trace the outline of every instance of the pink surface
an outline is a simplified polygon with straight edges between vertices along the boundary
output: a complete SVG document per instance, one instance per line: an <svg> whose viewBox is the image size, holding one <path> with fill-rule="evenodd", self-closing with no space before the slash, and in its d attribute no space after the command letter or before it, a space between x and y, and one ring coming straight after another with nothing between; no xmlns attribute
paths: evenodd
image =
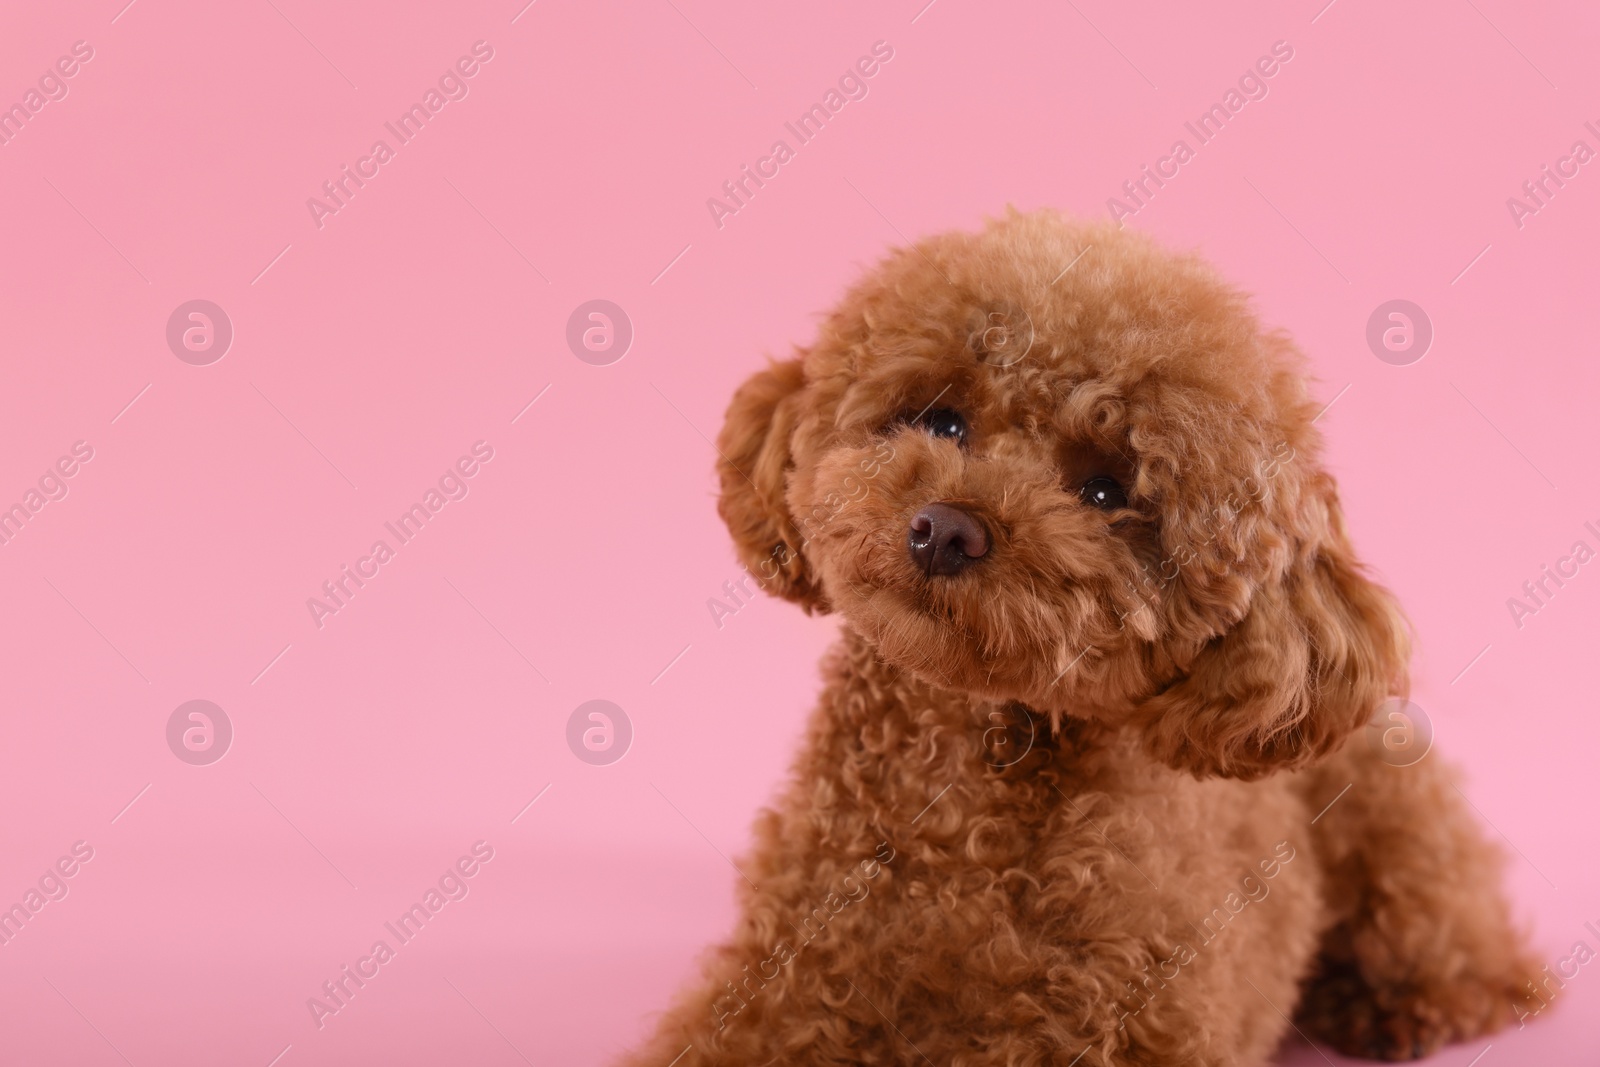
<svg viewBox="0 0 1600 1067"><path fill-rule="evenodd" d="M1536 613L1514 617L1506 601L1600 527L1593 317L1600 169L1568 159L1576 140L1600 150L1595 9L1583 4L1244 2L1219 15L1168 3L983 6L959 1L760 6L682 0L414 5L68 0L9 8L0 33L0 104L38 102L0 150L5 255L0 256L0 503L41 504L0 549L5 628L0 902L54 894L0 950L0 1062L36 1064L594 1064L631 1043L731 915L733 869L754 813L786 771L834 624L763 599L716 623L707 604L738 571L713 507L710 444L731 389L769 352L809 339L816 313L888 245L1020 205L1097 213L1184 137L1195 151L1126 224L1206 253L1311 353L1329 411L1322 419L1358 546L1405 601L1421 635L1415 698L1434 722L1438 753L1466 766L1466 794L1512 849L1511 892L1552 964L1600 922L1593 661L1600 574L1590 562ZM1600 966L1590 964L1528 1029L1438 1055L1440 1065L1590 1064L1600 1026ZM1424 359L1396 366L1367 347L1368 316L1394 298L1423 307L1435 334ZM593 698L622 708L634 734L625 760L594 766L568 748L568 717ZM568 348L568 317L591 299L619 304L634 330L620 362ZM809 144L785 130L881 40L893 52ZM1293 51L1209 144L1185 130L1281 40ZM188 300L213 301L233 324L230 347L194 352L167 344L168 318ZM347 965L377 970L338 1013L316 1019L306 1003ZM706 206L746 163L778 170L736 214ZM405 945L384 928L443 879L440 911ZM1547 163L1571 174L1535 214L1507 206ZM384 527L439 486L439 512L405 545ZM370 577L335 613L306 607L349 564ZM306 206L347 165L369 176L337 212ZM440 108L406 144L385 128L438 86ZM216 763L223 727L173 713L192 699L221 707L234 736ZM1324 1062L1301 1044L1282 1063ZM794 158L761 165L783 138Z"/></svg>

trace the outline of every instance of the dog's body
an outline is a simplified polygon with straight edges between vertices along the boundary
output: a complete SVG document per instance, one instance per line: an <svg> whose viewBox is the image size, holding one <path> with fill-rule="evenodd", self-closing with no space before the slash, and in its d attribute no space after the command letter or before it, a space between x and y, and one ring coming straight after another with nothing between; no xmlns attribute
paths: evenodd
<svg viewBox="0 0 1600 1067"><path fill-rule="evenodd" d="M792 783L758 825L738 928L631 1064L654 1067L724 1064L1250 1064L1264 1062L1292 1025L1351 1053L1403 1059L1504 1024L1529 973L1495 886L1498 865L1434 756L1403 768L1381 759L1362 729L1387 695L1404 693L1407 640L1400 615L1354 563L1287 340L1261 331L1238 298L1195 262L1168 257L1131 236L1016 215L977 236L940 238L893 258L844 302L809 353L757 375L737 396L722 437L723 512L747 565L770 591L846 618Z"/></svg>

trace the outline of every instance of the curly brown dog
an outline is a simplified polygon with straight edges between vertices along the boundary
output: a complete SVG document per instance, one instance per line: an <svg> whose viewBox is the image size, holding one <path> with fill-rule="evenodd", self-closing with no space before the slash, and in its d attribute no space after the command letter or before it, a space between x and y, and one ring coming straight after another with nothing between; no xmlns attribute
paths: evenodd
<svg viewBox="0 0 1600 1067"><path fill-rule="evenodd" d="M1380 705L1407 692L1408 628L1390 596L1362 573L1347 536L1293 342L1260 326L1243 297L1198 260L1170 255L1130 232L1014 213L977 235L945 234L892 254L826 319L814 346L757 374L736 393L720 438L721 509L745 565L767 590L844 622L791 784L758 821L737 928L631 1063L646 1067L780 1064L1087 1065L1263 1063L1292 1027L1354 1055L1403 1060L1504 1025L1532 973L1498 889L1499 863L1435 757L1398 767L1364 736Z"/></svg>

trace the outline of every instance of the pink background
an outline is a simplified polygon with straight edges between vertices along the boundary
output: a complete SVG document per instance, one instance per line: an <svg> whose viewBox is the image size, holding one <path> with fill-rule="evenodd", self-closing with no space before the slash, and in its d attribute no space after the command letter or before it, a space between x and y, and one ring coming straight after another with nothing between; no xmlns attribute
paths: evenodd
<svg viewBox="0 0 1600 1067"><path fill-rule="evenodd" d="M1094 214L1279 39L1294 60L1128 224L1209 256L1310 352L1329 411L1322 420L1359 547L1406 603L1420 634L1415 698L1433 720L1439 754L1466 766L1465 793L1511 846L1515 906L1552 962L1600 921L1593 661L1600 564L1590 564L1519 630L1505 602L1600 520L1593 315L1600 164L1590 164L1519 230L1504 203L1600 118L1593 5L1453 0L1402 5L1247 2L1219 15L1156 2L989 6L956 0L770 5L674 0L417 5L68 0L0 15L0 104L16 100L82 39L95 55L0 153L5 255L0 256L0 503L11 504L80 439L95 455L0 553L5 708L0 757L0 904L16 900L79 839L95 855L0 953L0 1062L38 1064L592 1064L631 1044L732 916L733 857L790 760L834 623L764 599L715 627L706 603L738 571L713 506L712 437L732 388L769 353L805 340L844 284L901 238L975 224L1010 203ZM496 451L469 487L319 631L305 601L480 439ZM478 839L495 859L321 1031L305 1004ZM895 50L869 87L720 230L704 204L881 39ZM321 230L305 204L480 38L495 58ZM1600 967L1591 963L1535 1025L1496 1038L1482 1065L1593 1063ZM568 714L593 697L623 706L636 731L630 753L611 767L580 763L564 742ZM200 697L225 708L237 735L221 762L191 767L167 749L165 723L178 704ZM1367 315L1394 297L1420 303L1437 333L1420 363L1392 367L1366 348ZM567 316L595 297L621 304L637 333L621 362L592 367L567 350ZM167 316L195 297L221 304L236 330L225 359L192 367L166 347ZM1318 1051L1291 1043L1281 1063L1323 1063ZM1465 1066L1484 1041L1436 1057Z"/></svg>

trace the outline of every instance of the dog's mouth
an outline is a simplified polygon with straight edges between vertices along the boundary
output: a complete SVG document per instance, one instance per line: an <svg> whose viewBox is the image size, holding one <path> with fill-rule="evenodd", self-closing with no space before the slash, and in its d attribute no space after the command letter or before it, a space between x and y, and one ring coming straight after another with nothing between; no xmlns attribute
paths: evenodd
<svg viewBox="0 0 1600 1067"><path fill-rule="evenodd" d="M833 604L859 633L868 638L886 661L944 688L968 692L988 699L1028 701L1056 692L1069 671L1096 657L1090 638L1081 635L1097 629L1091 621L1093 597L1086 589L1064 588L1047 598L1037 576L1019 578L998 566L989 569L987 560L953 575L931 575L911 561L899 561L891 575L877 574L869 562L857 561L846 574L837 569L829 575ZM1097 639L1103 647L1110 644L1103 636Z"/></svg>

